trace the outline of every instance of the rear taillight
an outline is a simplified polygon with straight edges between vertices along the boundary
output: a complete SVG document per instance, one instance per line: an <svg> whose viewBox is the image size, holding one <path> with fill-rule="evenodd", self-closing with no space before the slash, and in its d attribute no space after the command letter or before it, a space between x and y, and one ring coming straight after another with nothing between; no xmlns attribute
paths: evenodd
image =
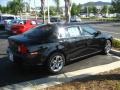
<svg viewBox="0 0 120 90"><path fill-rule="evenodd" d="M23 44L22 44L18 46L18 52L22 53L20 54L24 54L28 53L28 48Z"/></svg>

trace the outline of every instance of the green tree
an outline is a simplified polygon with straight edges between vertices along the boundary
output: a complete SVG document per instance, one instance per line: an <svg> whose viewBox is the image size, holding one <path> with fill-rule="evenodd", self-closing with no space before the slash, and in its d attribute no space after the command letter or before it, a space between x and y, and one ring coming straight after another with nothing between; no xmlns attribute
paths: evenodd
<svg viewBox="0 0 120 90"><path fill-rule="evenodd" d="M82 5L80 3L77 7L78 12L80 13L82 10Z"/></svg>
<svg viewBox="0 0 120 90"><path fill-rule="evenodd" d="M10 9L8 10L9 12L9 13L17 15L17 13L18 13L22 12L24 7L24 2L23 4L22 0L12 0L14 1L9 1L7 4L7 9Z"/></svg>
<svg viewBox="0 0 120 90"><path fill-rule="evenodd" d="M113 6L110 6L109 9L109 13L114 13L114 10Z"/></svg>
<svg viewBox="0 0 120 90"><path fill-rule="evenodd" d="M93 6L89 6L88 8L88 12L91 13L93 13Z"/></svg>
<svg viewBox="0 0 120 90"><path fill-rule="evenodd" d="M49 12L50 10L50 15L53 16L57 15L56 11L56 7L50 6ZM48 11L46 11L46 15L48 15Z"/></svg>
<svg viewBox="0 0 120 90"><path fill-rule="evenodd" d="M2 7L0 4L0 10L1 12Z"/></svg>
<svg viewBox="0 0 120 90"><path fill-rule="evenodd" d="M82 13L87 13L87 7L85 7L82 9Z"/></svg>
<svg viewBox="0 0 120 90"><path fill-rule="evenodd" d="M108 6L105 5L105 7L104 5L101 11L102 14L106 14L108 12L107 9L108 11Z"/></svg>
<svg viewBox="0 0 120 90"><path fill-rule="evenodd" d="M72 17L73 15L77 15L78 13L77 6L74 2L72 5L71 12Z"/></svg>
<svg viewBox="0 0 120 90"><path fill-rule="evenodd" d="M72 17L73 15L77 15L80 14L81 10L81 5L79 4L80 5L76 5L74 2L72 5L71 12Z"/></svg>
<svg viewBox="0 0 120 90"><path fill-rule="evenodd" d="M96 14L98 13L98 9L94 6L91 8L93 9L93 13Z"/></svg>
<svg viewBox="0 0 120 90"><path fill-rule="evenodd" d="M1 6L1 11L0 9L1 13L7 13L8 11L7 7L3 6Z"/></svg>
<svg viewBox="0 0 120 90"><path fill-rule="evenodd" d="M116 13L120 13L120 0L112 0L113 11Z"/></svg>
<svg viewBox="0 0 120 90"><path fill-rule="evenodd" d="M57 10L57 14L59 14L60 8L60 1L58 0L54 0L55 4L56 2Z"/></svg>

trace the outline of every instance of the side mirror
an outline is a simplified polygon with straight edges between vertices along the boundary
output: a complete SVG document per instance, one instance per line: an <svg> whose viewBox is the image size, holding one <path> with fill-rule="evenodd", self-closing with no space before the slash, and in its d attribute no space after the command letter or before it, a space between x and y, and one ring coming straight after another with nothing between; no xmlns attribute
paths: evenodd
<svg viewBox="0 0 120 90"><path fill-rule="evenodd" d="M95 37L99 35L100 34L102 33L99 31L98 31L93 34Z"/></svg>

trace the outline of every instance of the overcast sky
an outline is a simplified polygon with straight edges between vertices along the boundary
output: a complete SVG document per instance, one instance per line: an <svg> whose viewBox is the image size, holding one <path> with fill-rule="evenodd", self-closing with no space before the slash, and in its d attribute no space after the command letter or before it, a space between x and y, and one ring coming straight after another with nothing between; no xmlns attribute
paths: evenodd
<svg viewBox="0 0 120 90"><path fill-rule="evenodd" d="M77 4L81 3L81 4L92 1L94 2L98 1L111 2L111 0L70 0L73 2ZM40 6L41 2L40 4L40 0L35 0L35 5L34 4L34 0L31 0L31 6L36 6ZM0 0L0 4L2 5L6 5L8 1L11 1L9 0ZM60 6L64 6L64 0L60 0ZM54 1L53 3L54 0L49 0L50 4L51 5L55 5ZM23 0L28 2L30 0ZM46 0L45 4L47 5L47 0Z"/></svg>

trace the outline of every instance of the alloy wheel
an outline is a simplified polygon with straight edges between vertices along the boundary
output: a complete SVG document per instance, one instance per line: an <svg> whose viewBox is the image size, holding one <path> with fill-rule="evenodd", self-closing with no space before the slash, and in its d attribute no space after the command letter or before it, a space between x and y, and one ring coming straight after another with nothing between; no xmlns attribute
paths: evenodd
<svg viewBox="0 0 120 90"><path fill-rule="evenodd" d="M50 68L52 72L57 72L61 71L62 67L63 69L64 63L64 57L61 56L61 55L57 55L53 57L52 56L50 64Z"/></svg>

